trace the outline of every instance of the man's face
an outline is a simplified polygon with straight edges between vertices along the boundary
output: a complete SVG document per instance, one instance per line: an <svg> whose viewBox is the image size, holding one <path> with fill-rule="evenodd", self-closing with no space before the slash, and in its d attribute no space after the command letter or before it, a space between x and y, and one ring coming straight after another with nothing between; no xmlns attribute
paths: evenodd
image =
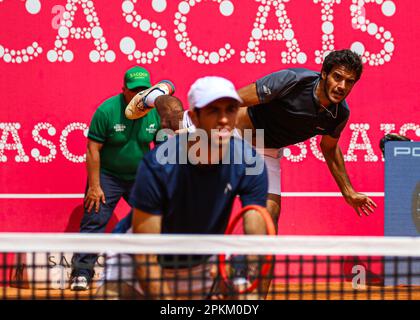
<svg viewBox="0 0 420 320"><path fill-rule="evenodd" d="M148 89L145 87L137 87L132 89L128 89L128 88L124 86L122 89L125 102L127 104L133 99L136 94L142 91Z"/></svg>
<svg viewBox="0 0 420 320"><path fill-rule="evenodd" d="M192 112L190 113L192 120L196 127L205 130L208 136L211 140L213 144L218 144L223 143L229 140L234 128L239 107L239 103L235 100L231 98L222 98L211 103L203 108L199 109L199 112Z"/></svg>
<svg viewBox="0 0 420 320"><path fill-rule="evenodd" d="M327 99L333 104L337 104L344 100L350 93L352 89L356 82L356 71L350 71L343 66L335 66L327 76L325 71L322 72L322 78L324 81L324 93Z"/></svg>

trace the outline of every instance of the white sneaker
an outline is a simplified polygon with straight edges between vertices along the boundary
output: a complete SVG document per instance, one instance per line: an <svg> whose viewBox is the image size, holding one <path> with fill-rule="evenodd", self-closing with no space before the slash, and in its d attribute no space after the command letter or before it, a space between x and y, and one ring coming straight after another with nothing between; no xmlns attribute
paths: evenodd
<svg viewBox="0 0 420 320"><path fill-rule="evenodd" d="M149 111L153 109L153 107L148 106L145 102L147 95L154 90L158 90L162 92L162 94L167 95L171 95L175 92L175 88L173 84L168 80L162 80L153 86L136 94L132 100L130 101L125 110L125 114L128 119L132 120L140 118L145 116Z"/></svg>
<svg viewBox="0 0 420 320"><path fill-rule="evenodd" d="M85 276L76 276L78 277L74 277L71 281L71 285L70 289L73 291L84 291L89 289L89 282L87 277Z"/></svg>

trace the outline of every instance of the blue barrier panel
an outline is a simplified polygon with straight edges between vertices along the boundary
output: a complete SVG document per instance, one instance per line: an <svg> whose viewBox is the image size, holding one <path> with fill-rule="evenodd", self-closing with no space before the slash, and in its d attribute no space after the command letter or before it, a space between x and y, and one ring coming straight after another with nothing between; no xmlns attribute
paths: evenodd
<svg viewBox="0 0 420 320"><path fill-rule="evenodd" d="M413 142L391 141L385 144L385 236L420 236L420 142ZM385 274L389 274L398 273L407 274L407 277L400 277L398 281L388 278L385 282L386 285L408 284L420 284L420 262L411 264L411 268L407 263L394 263L391 259L386 259L385 266Z"/></svg>

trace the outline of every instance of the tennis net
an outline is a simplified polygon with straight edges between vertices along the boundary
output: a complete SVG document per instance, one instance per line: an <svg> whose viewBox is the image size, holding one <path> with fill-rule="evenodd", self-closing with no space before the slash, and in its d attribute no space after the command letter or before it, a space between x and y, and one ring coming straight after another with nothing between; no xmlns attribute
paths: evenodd
<svg viewBox="0 0 420 320"><path fill-rule="evenodd" d="M126 299L229 299L252 300L257 299L282 300L420 300L420 238L384 237L257 236L215 235L114 235L1 233L0 238L0 299L86 299L91 300ZM75 252L87 252L96 256L93 267L94 275L87 291L71 291L71 271L74 266L73 256Z"/></svg>

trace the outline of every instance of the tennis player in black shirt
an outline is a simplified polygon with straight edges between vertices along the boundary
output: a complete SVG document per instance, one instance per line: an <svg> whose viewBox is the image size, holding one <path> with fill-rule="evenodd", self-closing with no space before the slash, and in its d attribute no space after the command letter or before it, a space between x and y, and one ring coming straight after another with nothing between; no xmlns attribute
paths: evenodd
<svg viewBox="0 0 420 320"><path fill-rule="evenodd" d="M374 201L364 194L358 192L353 188L346 170L342 153L338 143L342 131L346 125L350 112L349 108L345 100L361 76L363 68L360 56L349 50L332 51L325 59L320 73L303 68L287 69L272 73L242 88L238 92L244 102L238 116L236 127L240 131L251 129L264 129L264 141L265 147L264 154L269 176L269 190L267 207L277 224L280 211L280 168L279 159L282 155L281 148L306 140L316 135L322 135L320 147L329 169L347 203L354 208L359 216L368 215L373 212L377 206Z"/></svg>

